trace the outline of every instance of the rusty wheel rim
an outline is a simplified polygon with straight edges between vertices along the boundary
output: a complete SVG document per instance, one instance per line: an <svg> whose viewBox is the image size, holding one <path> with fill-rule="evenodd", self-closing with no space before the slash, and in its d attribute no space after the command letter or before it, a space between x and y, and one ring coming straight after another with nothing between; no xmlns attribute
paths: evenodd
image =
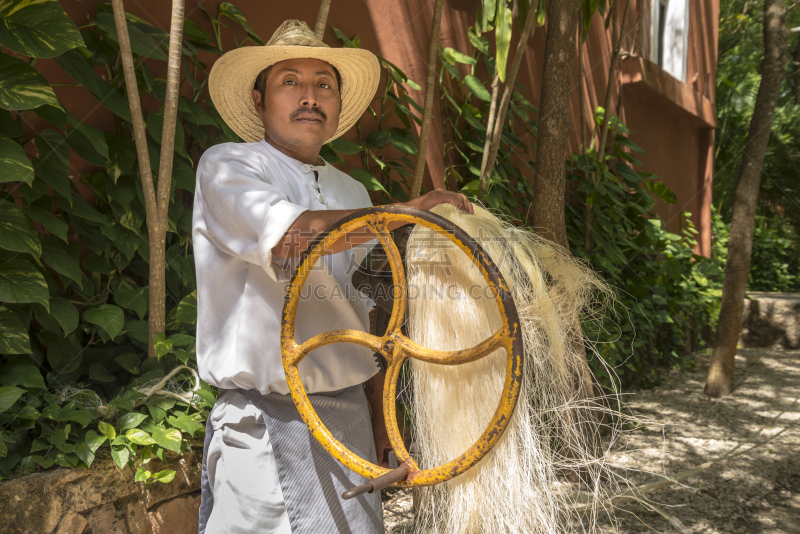
<svg viewBox="0 0 800 534"><path fill-rule="evenodd" d="M406 479L394 484L403 487L416 487L437 484L461 474L479 462L499 440L509 423L519 395L522 380L523 342L517 310L507 285L495 264L478 243L450 221L430 212L403 206L385 206L365 209L342 219L331 229L317 238L302 257L289 285L282 314L281 339L283 364L291 396L302 418L313 435L328 452L347 467L368 479L374 479L391 471L365 460L342 445L322 423L310 402L300 379L298 365L312 351L327 344L347 342L363 346L381 354L388 362L384 390L384 412L388 436L400 463L407 466L409 473ZM406 276L401 256L387 228L388 224L397 221L422 225L446 237L469 256L491 288L502 318L502 327L486 340L468 349L456 351L439 351L423 347L402 334L400 328L404 321L406 308ZM429 469L421 469L406 449L397 423L395 402L396 386L402 364L408 358L444 365L460 365L482 358L503 347L507 355L504 387L497 409L483 433L467 451L451 461ZM345 234L363 227L369 227L385 250L391 266L394 288L403 288L395 293L391 318L385 334L380 337L356 330L336 330L317 335L301 344L295 343L294 330L296 313L302 288L312 268L328 248Z"/></svg>

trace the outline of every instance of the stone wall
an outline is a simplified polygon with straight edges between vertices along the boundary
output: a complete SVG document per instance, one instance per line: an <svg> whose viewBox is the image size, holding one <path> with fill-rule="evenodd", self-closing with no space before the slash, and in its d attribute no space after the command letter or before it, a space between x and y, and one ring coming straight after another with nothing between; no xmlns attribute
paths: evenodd
<svg viewBox="0 0 800 534"><path fill-rule="evenodd" d="M165 484L157 482L150 484L133 482L134 473L130 467L121 472L110 459L97 459L90 469L57 469L0 482L0 530L5 534L196 534L200 497L201 450L192 455L170 458L165 462L154 459L147 466L152 473L165 469L173 469L177 473L172 482Z"/></svg>
<svg viewBox="0 0 800 534"><path fill-rule="evenodd" d="M800 293L776 293L752 292L747 294L747 299L744 304L744 310L740 344L744 348L753 348L758 347L784 349L795 349L800 348Z"/></svg>

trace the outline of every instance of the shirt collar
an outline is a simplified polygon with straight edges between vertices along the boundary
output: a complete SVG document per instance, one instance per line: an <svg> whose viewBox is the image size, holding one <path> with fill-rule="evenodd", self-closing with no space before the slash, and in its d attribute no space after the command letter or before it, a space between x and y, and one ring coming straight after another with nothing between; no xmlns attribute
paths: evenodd
<svg viewBox="0 0 800 534"><path fill-rule="evenodd" d="M280 151L273 146L264 139L262 139L258 144L265 150L299 172L306 174L310 174L314 170L316 170L321 178L326 172L328 164L325 160L320 157L321 163L318 165L309 165L291 157Z"/></svg>

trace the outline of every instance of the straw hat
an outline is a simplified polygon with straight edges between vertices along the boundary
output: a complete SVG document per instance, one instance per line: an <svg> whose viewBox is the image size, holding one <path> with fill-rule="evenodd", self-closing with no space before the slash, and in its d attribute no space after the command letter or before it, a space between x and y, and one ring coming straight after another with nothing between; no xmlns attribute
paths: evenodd
<svg viewBox="0 0 800 534"><path fill-rule="evenodd" d="M355 48L331 48L316 37L313 31L303 22L296 20L288 20L279 27L265 46L248 46L229 51L214 63L209 76L209 92L216 108L226 123L246 142L257 142L264 138L263 123L254 106L251 95L256 78L263 69L283 60L299 58L315 58L326 62L338 69L341 79L341 109L338 128L328 142L342 135L358 120L374 96L380 77L380 68L376 56L367 50Z"/></svg>

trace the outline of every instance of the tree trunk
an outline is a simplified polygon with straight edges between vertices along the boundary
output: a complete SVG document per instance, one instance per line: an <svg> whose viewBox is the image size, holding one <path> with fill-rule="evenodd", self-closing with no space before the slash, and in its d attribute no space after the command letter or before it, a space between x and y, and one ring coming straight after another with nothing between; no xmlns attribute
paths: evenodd
<svg viewBox="0 0 800 534"><path fill-rule="evenodd" d="M419 147L414 176L409 196L410 200L416 198L420 195L426 161L428 140L429 135L435 85L439 38L443 5L443 0L435 0L428 59L428 69L425 90L423 111Z"/></svg>
<svg viewBox="0 0 800 534"><path fill-rule="evenodd" d="M534 197L532 221L535 230L544 237L568 249L565 222L565 178L569 129L569 107L576 47L576 29L581 12L578 0L549 1L547 9L547 33L544 54L543 79L539 108L540 112L537 157L537 172L534 181Z"/></svg>
<svg viewBox="0 0 800 534"><path fill-rule="evenodd" d="M174 147L177 124L178 93L180 82L181 52L184 11L184 0L173 0L167 71L166 96L157 192L154 187L147 149L144 124L127 28L122 0L112 0L115 23L119 37L121 59L128 96L141 179L144 193L149 245L149 309L148 313L149 333L148 357L155 357L154 339L156 335L165 333L165 264L166 237Z"/></svg>
<svg viewBox="0 0 800 534"><path fill-rule="evenodd" d="M324 33L329 12L330 8L331 0L320 0L317 18L315 25L315 33L318 39L322 40Z"/></svg>
<svg viewBox="0 0 800 534"><path fill-rule="evenodd" d="M762 78L757 95L743 156L732 209L732 218L719 320L709 373L705 387L705 394L711 397L718 397L729 394L731 390L737 343L741 328L743 305L750 267L755 214L763 164L769 138L775 108L786 68L786 56L788 48L788 29L785 18L786 10L785 0L765 0L764 33L764 57L761 70Z"/></svg>
<svg viewBox="0 0 800 534"><path fill-rule="evenodd" d="M792 53L792 88L795 101L800 106L800 40L799 38L797 44Z"/></svg>

